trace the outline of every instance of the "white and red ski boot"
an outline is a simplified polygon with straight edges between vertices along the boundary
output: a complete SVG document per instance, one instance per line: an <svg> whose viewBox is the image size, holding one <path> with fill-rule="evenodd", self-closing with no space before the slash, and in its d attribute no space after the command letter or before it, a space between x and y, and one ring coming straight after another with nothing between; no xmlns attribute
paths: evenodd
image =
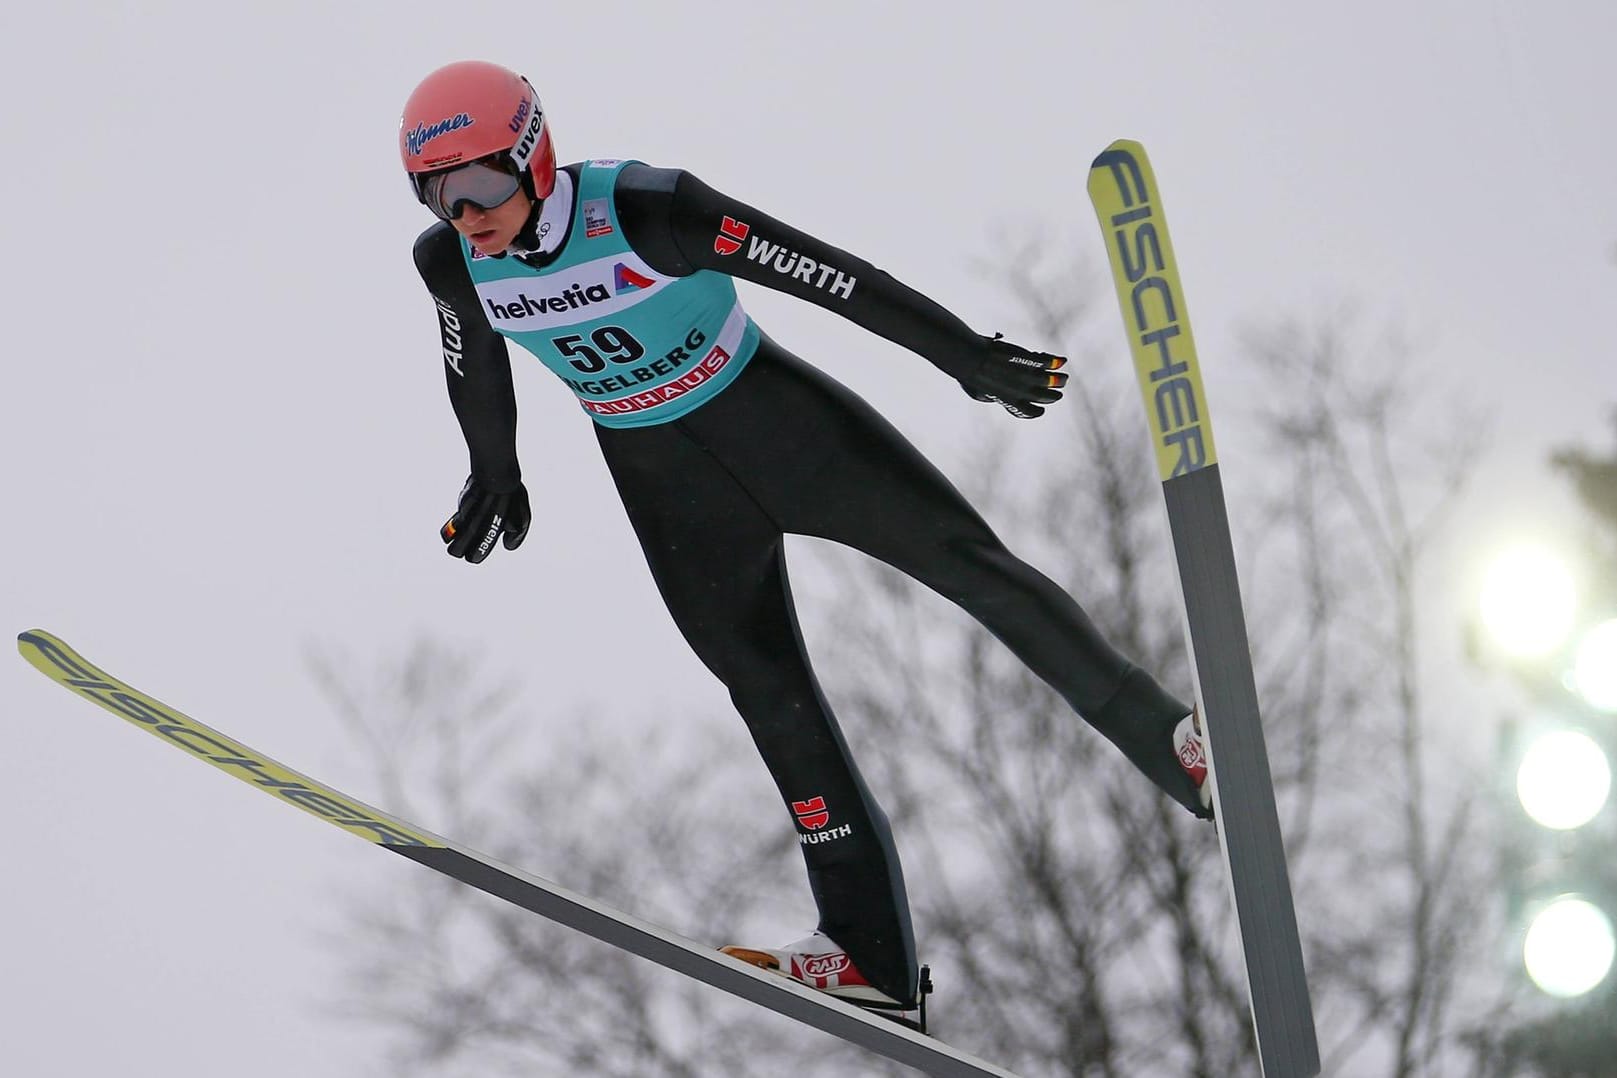
<svg viewBox="0 0 1617 1078"><path fill-rule="evenodd" d="M853 1002L890 1009L903 1009L898 1001L872 987L844 951L824 934L816 932L806 938L777 949L763 949L728 946L721 948L722 952L753 965L785 975L810 987Z"/></svg>
<svg viewBox="0 0 1617 1078"><path fill-rule="evenodd" d="M1198 710L1194 707L1192 712L1179 721L1173 735L1173 746L1181 767L1195 784L1202 808L1212 811L1212 789L1207 780L1208 772L1207 759Z"/></svg>

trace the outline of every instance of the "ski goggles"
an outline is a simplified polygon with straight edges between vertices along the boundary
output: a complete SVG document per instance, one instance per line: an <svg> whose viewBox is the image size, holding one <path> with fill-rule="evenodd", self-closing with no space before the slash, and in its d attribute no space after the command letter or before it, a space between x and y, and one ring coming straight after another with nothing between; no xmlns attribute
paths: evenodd
<svg viewBox="0 0 1617 1078"><path fill-rule="evenodd" d="M510 167L503 168L483 161L475 161L451 169L413 178L418 199L437 217L446 221L458 220L468 203L487 211L496 208L516 194L521 185L520 175Z"/></svg>

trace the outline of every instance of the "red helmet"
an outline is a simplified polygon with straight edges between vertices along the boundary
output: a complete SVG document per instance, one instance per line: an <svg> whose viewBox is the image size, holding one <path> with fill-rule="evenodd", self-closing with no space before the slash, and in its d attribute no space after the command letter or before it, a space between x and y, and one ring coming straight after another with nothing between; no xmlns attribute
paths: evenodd
<svg viewBox="0 0 1617 1078"><path fill-rule="evenodd" d="M479 61L461 61L444 66L428 75L412 92L402 114L399 139L401 157L420 198L422 175L465 163L494 154L503 154L521 175L525 168L531 181L531 196L542 200L553 192L556 170L555 153L539 97L525 77L496 64Z"/></svg>

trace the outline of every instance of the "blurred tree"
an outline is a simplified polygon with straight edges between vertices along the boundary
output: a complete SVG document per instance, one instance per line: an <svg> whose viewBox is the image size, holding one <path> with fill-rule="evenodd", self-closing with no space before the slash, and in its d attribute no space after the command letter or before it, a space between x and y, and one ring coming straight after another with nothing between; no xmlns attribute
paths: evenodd
<svg viewBox="0 0 1617 1078"><path fill-rule="evenodd" d="M1597 1078L1617 1071L1617 976L1608 975L1607 980L1588 995L1572 1001L1552 1000L1533 989L1524 989L1518 1007L1498 1021L1479 1025L1472 1035L1488 1075L1552 1078ZM1599 608L1617 608L1617 446L1608 457L1578 445L1553 452L1550 467L1567 481L1590 522L1583 543L1588 564L1592 567L1585 598ZM1604 873L1592 872L1589 879L1603 882L1607 894L1617 896L1617 881L1610 852L1610 817L1591 842ZM1572 704L1559 681L1552 685L1532 685L1529 690L1543 698L1559 697ZM1535 831L1534 826L1516 818L1510 823L1525 831ZM1538 670L1520 675L1530 679L1545 676Z"/></svg>
<svg viewBox="0 0 1617 1078"><path fill-rule="evenodd" d="M1233 374L1211 375L1227 474L1260 685L1328 1074L1459 1074L1460 1026L1500 1004L1471 966L1486 899L1468 798L1479 783L1448 745L1434 779L1427 735L1445 716L1420 676L1419 577L1473 458L1476 438L1462 419L1439 431L1420 413L1408 351L1362 338L1350 317L1313 324L1278 322L1249 336L1245 416ZM793 551L812 566L796 576L808 639L861 765L892 818L907 867L922 953L938 980L933 1032L1024 1075L1255 1074L1244 982L1214 833L1160 796L974 622L885 565L809 540ZM501 708L469 705L485 678L436 647L424 646L364 695L328 666L321 679L356 731L386 746L384 790L431 789L438 803L410 816L557 881L702 940L784 939L813 921L791 830L735 718L694 715L655 737L583 716L542 716L543 754L484 751ZM348 915L364 1012L399 1033L390 1073L701 1075L903 1073L776 1017L437 880L386 896L365 896ZM1002 424L959 483L1010 544L1076 594L1103 629L1140 663L1189 695L1177 591L1135 391L1111 318L1087 328L1092 276L1043 239L1012 245L997 274L1023 303L1028 340L1076 343L1068 402L1017 444L1043 450L1023 461Z"/></svg>
<svg viewBox="0 0 1617 1078"><path fill-rule="evenodd" d="M1293 481L1282 486L1282 516L1304 521L1302 562L1314 601L1325 606L1309 628L1327 633L1329 653L1312 659L1333 686L1322 699L1331 713L1316 725L1315 781L1333 788L1312 791L1317 803L1304 833L1333 852L1302 864L1314 884L1308 907L1324 918L1312 927L1311 972L1327 1044L1326 1072L1407 1076L1453 1072L1466 1009L1498 1006L1495 992L1483 990L1460 1000L1461 986L1491 984L1471 942L1487 912L1487 846L1474 825L1480 767L1463 753L1465 717L1448 712L1422 676L1422 574L1441 555L1441 525L1474 468L1484 436L1481 423L1461 412L1434 426L1416 387L1422 368L1395 333L1366 340L1354 317L1344 314L1318 325L1285 322L1250 334L1248 352L1273 392L1262 394L1257 428L1267 434L1271 459L1291 461ZM1284 714L1269 706L1272 724Z"/></svg>
<svg viewBox="0 0 1617 1078"><path fill-rule="evenodd" d="M1608 456L1603 457L1583 447L1573 447L1556 451L1551 458L1552 466L1570 482L1580 502L1590 515L1596 526L1595 545L1609 586L1611 576L1617 575L1617 448ZM1617 431L1617 411L1612 416L1613 428Z"/></svg>
<svg viewBox="0 0 1617 1078"><path fill-rule="evenodd" d="M699 938L730 939L755 909L790 909L791 868L802 876L794 838L752 807L774 802L767 776L741 775L745 735L730 739L700 719L645 730L590 714L523 719L512 689L493 689L475 662L437 642L423 641L358 685L353 664L328 647L311 654L310 665L343 722L367 746L385 802L416 822L573 889ZM629 1077L771 1074L784 1019L760 1022L752 1005L692 987L686 979L441 877L412 871L401 889L352 896L333 942L349 951L352 984L333 1003L346 1016L381 1024L396 1033L396 1046L378 1073L402 1076L574 1074Z"/></svg>
<svg viewBox="0 0 1617 1078"><path fill-rule="evenodd" d="M1478 1037L1479 1057L1485 1061L1487 1070L1477 1072L1485 1077L1500 1076L1543 1078L1610 1078L1617 1046L1617 992L1599 992L1542 1017L1481 1032Z"/></svg>

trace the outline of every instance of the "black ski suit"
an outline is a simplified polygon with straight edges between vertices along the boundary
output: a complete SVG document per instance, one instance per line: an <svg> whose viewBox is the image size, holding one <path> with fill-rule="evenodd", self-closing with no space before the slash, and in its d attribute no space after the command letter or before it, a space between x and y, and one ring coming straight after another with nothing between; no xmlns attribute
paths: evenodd
<svg viewBox="0 0 1617 1078"><path fill-rule="evenodd" d="M1197 794L1173 754L1172 729L1190 709L1107 644L1077 603L1047 577L1011 553L947 479L864 400L766 337L745 369L719 395L673 421L623 430L596 425L596 436L667 608L697 656L726 686L794 818L824 933L845 949L873 986L904 1002L915 999L918 969L903 876L888 821L858 771L810 665L795 615L783 554L784 534L831 539L883 560L953 601L977 619L1172 798L1201 815ZM983 339L944 309L871 265L714 191L689 173L634 164L621 171L614 190L615 208L632 251L659 273L681 277L708 268L797 296L928 357L983 347ZM521 479L515 449L515 406L505 340L490 327L453 228L440 222L417 239L414 259L439 308L452 402L470 450L472 475L492 489L511 489ZM830 270L794 276L773 263L719 253L721 230L740 220L758 237ZM557 256L571 237L547 254L511 255L536 268ZM541 206L524 234L532 250ZM825 285L850 278L858 287L832 290Z"/></svg>

